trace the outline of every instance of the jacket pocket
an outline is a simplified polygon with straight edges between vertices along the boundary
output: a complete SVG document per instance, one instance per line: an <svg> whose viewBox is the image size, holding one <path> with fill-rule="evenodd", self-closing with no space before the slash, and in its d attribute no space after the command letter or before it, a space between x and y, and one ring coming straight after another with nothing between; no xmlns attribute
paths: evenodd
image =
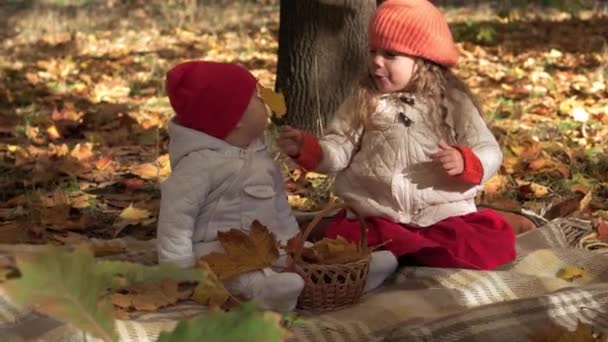
<svg viewBox="0 0 608 342"><path fill-rule="evenodd" d="M276 214L275 200L276 192L272 185L246 185L243 189L244 196L241 207L241 226L248 229L253 220L257 220L261 223L266 226L272 231L276 225L277 213Z"/></svg>
<svg viewBox="0 0 608 342"><path fill-rule="evenodd" d="M275 191L273 187L269 185L249 185L244 187L243 191L248 195L257 199L269 199L274 198L275 194Z"/></svg>

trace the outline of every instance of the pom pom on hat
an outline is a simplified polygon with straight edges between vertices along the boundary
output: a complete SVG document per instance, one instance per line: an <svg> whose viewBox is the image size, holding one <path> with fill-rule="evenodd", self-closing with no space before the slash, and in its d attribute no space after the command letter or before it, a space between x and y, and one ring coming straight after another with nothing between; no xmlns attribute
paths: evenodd
<svg viewBox="0 0 608 342"><path fill-rule="evenodd" d="M200 131L223 140L237 125L248 105L252 96L256 90L257 80L249 71L237 64L202 61L191 61L176 65L166 74L166 89L172 107L176 114L176 122L183 126Z"/></svg>
<svg viewBox="0 0 608 342"><path fill-rule="evenodd" d="M369 24L369 44L374 47L397 52L412 56L424 58L447 67L456 65L459 54L446 20L437 7L427 0L387 0L378 7Z"/></svg>

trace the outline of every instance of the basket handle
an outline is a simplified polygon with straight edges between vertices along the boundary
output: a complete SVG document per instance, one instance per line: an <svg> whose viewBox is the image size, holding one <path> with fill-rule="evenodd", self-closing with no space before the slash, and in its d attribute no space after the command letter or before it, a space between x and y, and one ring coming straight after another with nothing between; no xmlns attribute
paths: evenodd
<svg viewBox="0 0 608 342"><path fill-rule="evenodd" d="M359 247L360 251L367 247L367 231L365 222L361 215L355 211L352 207L345 203L335 203L327 206L324 209L317 213L313 220L309 223L302 236L302 244L301 248L297 249L294 256L294 260L302 261L301 256L302 251L304 243L307 239L312 230L317 227L318 223L322 220L325 215L337 209L345 209L350 211L354 213L359 221L361 230L361 237Z"/></svg>

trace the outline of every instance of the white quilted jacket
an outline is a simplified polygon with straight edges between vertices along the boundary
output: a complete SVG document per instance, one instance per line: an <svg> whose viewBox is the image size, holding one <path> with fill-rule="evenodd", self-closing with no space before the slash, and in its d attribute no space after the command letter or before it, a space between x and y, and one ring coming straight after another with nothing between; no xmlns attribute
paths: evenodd
<svg viewBox="0 0 608 342"><path fill-rule="evenodd" d="M234 228L248 229L255 218L270 229L279 240L284 241L298 233L298 226L289 206L283 186L283 179L275 162L269 154L265 145L258 141L246 149L239 148L201 132L184 127L170 121L169 125L170 143L169 148L172 174L161 186L162 195L157 232L159 257L160 261L171 261L183 267L192 266L198 257L213 251L222 251L221 246L217 240L217 232Z"/></svg>
<svg viewBox="0 0 608 342"><path fill-rule="evenodd" d="M474 196L481 186L464 183L444 173L439 164L431 160L430 155L438 150L437 145L441 137L450 145L458 144L470 148L480 160L484 171L482 184L498 170L502 160L502 154L498 144L468 96L457 89L448 93L446 104L447 110L446 127L440 134L431 126L427 107L417 101L410 105L393 95L386 95L380 99L376 112L372 117L377 125L372 128L361 129L357 123L351 124L354 101L348 100L343 104L329 126L329 132L319 140L324 156L316 171L326 173L336 173L335 192L364 216L384 217L396 222L414 224L424 228L446 218L476 211ZM359 128L353 131L352 126Z"/></svg>

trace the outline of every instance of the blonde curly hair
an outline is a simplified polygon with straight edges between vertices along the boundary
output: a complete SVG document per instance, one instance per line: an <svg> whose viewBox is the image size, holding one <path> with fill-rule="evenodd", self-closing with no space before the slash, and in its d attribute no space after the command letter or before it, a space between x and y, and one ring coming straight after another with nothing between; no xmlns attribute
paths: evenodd
<svg viewBox="0 0 608 342"><path fill-rule="evenodd" d="M414 74L412 79L406 88L399 92L390 95L401 98L404 95L413 95L417 101L424 103L429 109L429 113L438 113L438 115L429 115L427 124L434 128L437 132L449 128L446 123L447 111L446 101L449 101L447 94L450 89L457 89L468 95L483 118L483 113L480 105L468 86L461 80L448 68L423 58L417 58L415 61ZM356 100L357 109L354 119L358 126L363 128L374 127L373 113L375 113L379 98L383 94L379 93L370 74L366 73L356 90L354 96Z"/></svg>

